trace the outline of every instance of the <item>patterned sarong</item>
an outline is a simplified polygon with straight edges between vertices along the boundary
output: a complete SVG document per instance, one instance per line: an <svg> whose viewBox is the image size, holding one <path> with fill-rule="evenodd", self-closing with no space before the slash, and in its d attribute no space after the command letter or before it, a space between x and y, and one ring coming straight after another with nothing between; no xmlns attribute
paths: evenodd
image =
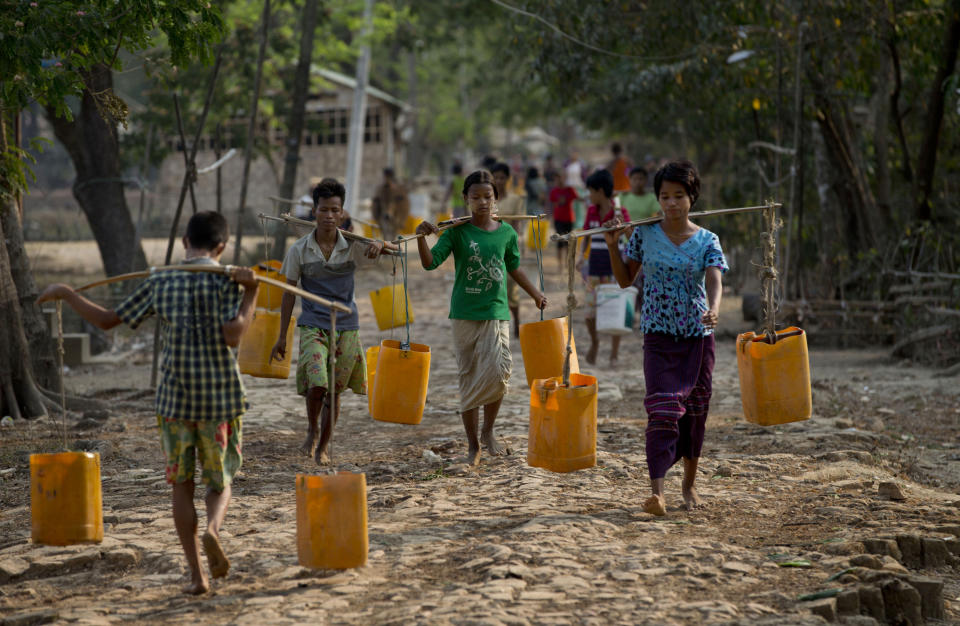
<svg viewBox="0 0 960 626"><path fill-rule="evenodd" d="M308 326L299 326L300 336L300 348L296 374L297 390L300 395L306 395L309 388L318 387L326 390L328 386L328 342L329 330ZM338 394L349 388L356 394L365 395L367 391L367 378L365 358L358 330L337 331L337 343L335 369L336 385L335 389Z"/></svg>
<svg viewBox="0 0 960 626"><path fill-rule="evenodd" d="M648 414L648 424L646 430L646 452L648 468L651 479L663 478L669 468L682 458L698 458L702 451L706 421L712 389L712 372L715 360L713 336L679 338L648 332L644 337L644 373L646 385L645 408Z"/></svg>
<svg viewBox="0 0 960 626"><path fill-rule="evenodd" d="M509 320L468 320L452 319L454 347L457 362L460 402L460 411L464 412L499 400L506 392L512 369L512 356L510 351Z"/></svg>

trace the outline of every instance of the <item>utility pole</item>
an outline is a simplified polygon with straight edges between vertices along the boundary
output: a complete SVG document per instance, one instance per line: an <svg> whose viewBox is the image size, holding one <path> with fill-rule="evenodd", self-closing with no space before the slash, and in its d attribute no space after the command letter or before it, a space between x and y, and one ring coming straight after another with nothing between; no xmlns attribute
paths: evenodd
<svg viewBox="0 0 960 626"><path fill-rule="evenodd" d="M350 128L348 140L348 150L346 180L347 195L346 200L346 210L353 216L357 205L359 181L362 164L362 157L366 111L366 91L369 77L370 49L368 38L372 32L372 18L373 0L365 0L364 13L364 26L361 34L362 46L356 70L356 82L351 113Z"/></svg>

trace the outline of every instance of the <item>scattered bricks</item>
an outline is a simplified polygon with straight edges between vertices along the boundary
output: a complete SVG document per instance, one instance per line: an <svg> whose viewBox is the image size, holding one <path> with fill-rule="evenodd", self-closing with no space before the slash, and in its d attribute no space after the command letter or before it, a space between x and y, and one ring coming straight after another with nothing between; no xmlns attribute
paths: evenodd
<svg viewBox="0 0 960 626"><path fill-rule="evenodd" d="M859 615L860 609L860 603L858 589L847 589L835 596L837 613L842 616L845 615Z"/></svg>
<svg viewBox="0 0 960 626"><path fill-rule="evenodd" d="M944 586L943 580L935 578L918 576L911 576L907 578L907 582L919 592L922 602L922 614L925 619L944 619L944 614L943 588Z"/></svg>
<svg viewBox="0 0 960 626"><path fill-rule="evenodd" d="M923 562L922 545L920 537L916 535L897 535L896 540L897 544L902 554L902 558L898 559L904 566L918 568L923 567Z"/></svg>
<svg viewBox="0 0 960 626"><path fill-rule="evenodd" d="M883 594L880 588L869 585L862 585L858 587L859 600L861 613L874 618L882 623L886 623L886 617Z"/></svg>
<svg viewBox="0 0 960 626"><path fill-rule="evenodd" d="M851 566L864 567L872 569L881 569L883 565L882 560L871 554L861 554L851 558L850 561Z"/></svg>
<svg viewBox="0 0 960 626"><path fill-rule="evenodd" d="M4 583L11 579L21 575L29 569L29 563L18 557L12 556L0 560L0 583Z"/></svg>
<svg viewBox="0 0 960 626"><path fill-rule="evenodd" d="M929 568L937 568L946 565L949 553L944 539L930 537L926 537L921 540L924 567Z"/></svg>
<svg viewBox="0 0 960 626"><path fill-rule="evenodd" d="M879 555L888 555L898 560L903 558L896 540L885 538L872 538L861 540L867 553Z"/></svg>
<svg viewBox="0 0 960 626"><path fill-rule="evenodd" d="M821 617L827 622L832 623L837 621L837 603L835 598L826 598L805 603L801 606L810 610L813 614Z"/></svg>
<svg viewBox="0 0 960 626"><path fill-rule="evenodd" d="M922 600L918 591L906 582L898 579L894 579L884 584L882 588L885 614L890 622L896 624L907 624L913 626L923 624L922 611L921 612Z"/></svg>
<svg viewBox="0 0 960 626"><path fill-rule="evenodd" d="M906 500L906 497L901 487L894 482L879 482L877 495L891 500L900 501Z"/></svg>

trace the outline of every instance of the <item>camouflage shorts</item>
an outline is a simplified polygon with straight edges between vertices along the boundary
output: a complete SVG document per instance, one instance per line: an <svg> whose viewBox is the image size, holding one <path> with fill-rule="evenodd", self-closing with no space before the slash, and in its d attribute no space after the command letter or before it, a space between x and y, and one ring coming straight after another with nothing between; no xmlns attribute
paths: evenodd
<svg viewBox="0 0 960 626"><path fill-rule="evenodd" d="M227 422L170 419L158 416L161 444L166 460L166 478L168 483L194 482L195 462L198 458L201 466L201 481L215 491L220 492L231 483L242 462L242 445L241 416Z"/></svg>

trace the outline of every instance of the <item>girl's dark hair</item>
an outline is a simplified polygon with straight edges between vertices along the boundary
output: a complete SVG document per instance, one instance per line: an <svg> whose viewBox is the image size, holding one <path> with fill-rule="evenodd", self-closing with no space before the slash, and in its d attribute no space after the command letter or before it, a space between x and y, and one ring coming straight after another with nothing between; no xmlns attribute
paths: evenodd
<svg viewBox="0 0 960 626"><path fill-rule="evenodd" d="M316 186L313 191L313 202L315 208L319 203L320 198L340 197L341 201L341 207L343 207L345 200L345 188L340 182L333 178L323 178Z"/></svg>
<svg viewBox="0 0 960 626"><path fill-rule="evenodd" d="M228 242L229 230L227 221L222 214L211 211L201 211L192 216L187 224L185 236L193 248L210 251L214 250L219 244Z"/></svg>
<svg viewBox="0 0 960 626"><path fill-rule="evenodd" d="M694 165L688 160L681 160L668 163L659 169L655 175L654 180L654 193L659 196L663 180L679 184L683 186L687 194L691 199L691 207L695 204L699 196L701 183L698 172Z"/></svg>
<svg viewBox="0 0 960 626"><path fill-rule="evenodd" d="M491 173L487 170L481 169L473 172L467 176L464 182L462 193L465 198L468 194L471 186L477 184L489 184L493 189L494 195L496 199L499 199L498 191Z"/></svg>
<svg viewBox="0 0 960 626"><path fill-rule="evenodd" d="M539 170L535 167L528 168L526 176L528 180L533 179L539 178Z"/></svg>
<svg viewBox="0 0 960 626"><path fill-rule="evenodd" d="M511 174L510 166L503 162L497 162L488 170L492 173L502 172L509 178Z"/></svg>
<svg viewBox="0 0 960 626"><path fill-rule="evenodd" d="M612 174L607 170L603 169L599 169L586 178L585 183L588 189L593 189L602 191L607 198L611 198L613 194L614 182Z"/></svg>

